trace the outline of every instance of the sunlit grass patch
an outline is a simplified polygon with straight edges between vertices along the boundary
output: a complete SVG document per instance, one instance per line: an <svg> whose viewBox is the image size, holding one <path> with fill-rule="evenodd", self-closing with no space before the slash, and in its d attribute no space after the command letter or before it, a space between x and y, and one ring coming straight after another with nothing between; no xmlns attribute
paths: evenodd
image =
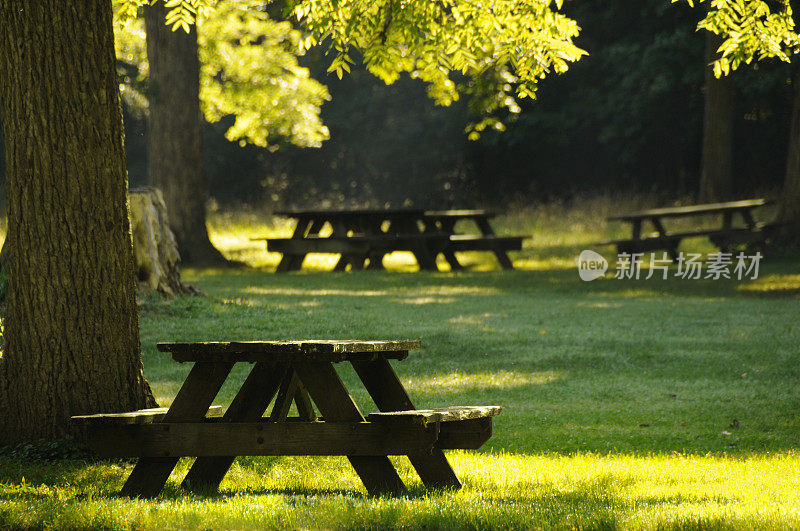
<svg viewBox="0 0 800 531"><path fill-rule="evenodd" d="M680 528L693 524L698 527L789 529L800 525L800 481L796 473L800 460L795 454L753 455L743 458L666 455L640 456L583 454L569 455L476 454L469 452L450 452L449 458L465 487L458 491L425 491L405 458L393 458L403 479L410 487L409 495L394 498L368 497L344 458L239 458L222 484L218 495L190 495L176 487L190 462L183 459L162 495L152 502L111 497L132 465L105 463L87 466L76 463L63 467L43 464L32 470L32 477L24 480L4 469L0 478L0 522L13 527L104 528L191 528L242 529L272 527L351 528L427 527L436 529L487 528L618 528L633 529Z"/></svg>
<svg viewBox="0 0 800 531"><path fill-rule="evenodd" d="M464 392L491 389L510 389L532 385L540 385L553 382L563 378L563 374L553 371L546 371L533 373L500 370L491 372L468 373L455 372L447 374L441 374L424 377L411 377L404 380L404 384L409 391L422 394L440 393L442 389L447 389L453 392Z"/></svg>
<svg viewBox="0 0 800 531"><path fill-rule="evenodd" d="M743 284L737 287L737 290L753 292L793 292L797 295L800 295L800 274L767 274L751 282Z"/></svg>

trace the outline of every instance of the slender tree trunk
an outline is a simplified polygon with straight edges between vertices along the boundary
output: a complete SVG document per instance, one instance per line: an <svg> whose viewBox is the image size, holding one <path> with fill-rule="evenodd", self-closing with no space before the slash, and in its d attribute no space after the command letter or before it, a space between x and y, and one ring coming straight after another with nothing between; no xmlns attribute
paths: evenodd
<svg viewBox="0 0 800 531"><path fill-rule="evenodd" d="M6 443L65 435L70 415L134 409L155 404L143 374L140 354L132 252L126 206L127 179L113 41L111 1L74 0L3 0L0 4L0 99L6 150L9 255L8 262L9 285L3 356L0 360L0 441Z"/></svg>
<svg viewBox="0 0 800 531"><path fill-rule="evenodd" d="M149 115L147 138L149 179L152 185L162 190L170 220L170 224L177 241L182 262L186 264L223 265L227 260L210 244L206 224L207 181L202 169L201 128L202 121L199 103L199 64L196 30L194 25L188 34L182 30L173 31L165 23L166 7L160 1L144 9L147 40L147 52L150 70Z"/></svg>
<svg viewBox="0 0 800 531"><path fill-rule="evenodd" d="M704 123L703 132L700 181L698 197L699 202L713 202L734 199L733 178L733 151L734 89L730 76L715 78L711 64L717 57L717 50L721 43L720 37L710 32L706 32L706 51Z"/></svg>
<svg viewBox="0 0 800 531"><path fill-rule="evenodd" d="M782 224L779 229L776 241L779 245L800 248L800 63L795 59L792 80L792 107L788 149L785 178L783 187L778 204L778 216L777 221ZM791 3L795 25L800 24L800 1L794 0Z"/></svg>

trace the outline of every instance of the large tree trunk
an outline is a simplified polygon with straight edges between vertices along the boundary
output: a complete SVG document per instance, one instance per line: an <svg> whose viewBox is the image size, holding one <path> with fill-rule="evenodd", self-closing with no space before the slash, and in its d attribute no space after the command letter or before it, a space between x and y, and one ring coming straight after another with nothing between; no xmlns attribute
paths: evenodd
<svg viewBox="0 0 800 531"><path fill-rule="evenodd" d="M718 57L717 50L722 42L720 37L707 31L705 56L706 62L705 79L704 119L701 164L701 172L698 196L699 202L713 202L732 199L734 195L733 178L733 166L734 90L732 81L728 75L717 79L714 75L712 63Z"/></svg>
<svg viewBox="0 0 800 531"><path fill-rule="evenodd" d="M182 260L185 264L222 265L226 263L224 256L210 244L206 224L206 199L207 183L202 168L201 133L201 113L199 105L199 65L196 30L193 25L188 34L182 30L173 31L165 23L166 7L160 1L144 9L147 40L147 52L150 71L149 114L147 137L148 159L148 172L151 184L162 190Z"/></svg>
<svg viewBox="0 0 800 531"><path fill-rule="evenodd" d="M5 323L5 349L0 364L0 441L6 443L65 435L70 415L135 409L155 404L143 374L140 353L132 251L126 207L127 180L113 42L111 1L74 0L3 0L0 4L0 92L6 152L9 254L7 313Z"/></svg>

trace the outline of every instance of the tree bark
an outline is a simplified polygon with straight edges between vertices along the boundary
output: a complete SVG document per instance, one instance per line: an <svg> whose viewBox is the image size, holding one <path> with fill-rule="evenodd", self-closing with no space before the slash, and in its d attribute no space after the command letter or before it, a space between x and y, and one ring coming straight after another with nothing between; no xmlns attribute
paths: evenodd
<svg viewBox="0 0 800 531"><path fill-rule="evenodd" d="M120 411L152 406L155 402L143 374L140 352L132 250L126 206L127 181L122 122L114 55L111 2L76 0L3 0L0 5L0 105L5 136L9 240L7 313L5 324L5 349L0 365L0 442L7 443L65 435L70 415L107 411Z"/></svg>
<svg viewBox="0 0 800 531"><path fill-rule="evenodd" d="M730 76L714 77L712 62L717 58L717 51L722 41L720 37L710 32L706 32L706 52L704 115L700 181L697 199L701 202L714 202L733 199L734 194L733 177L733 140L734 118L734 88Z"/></svg>
<svg viewBox="0 0 800 531"><path fill-rule="evenodd" d="M792 106L789 139L785 177L782 191L778 203L778 213L777 220L779 224L776 238L773 239L775 244L787 247L800 248L800 62L795 58L792 79ZM800 25L800 1L792 0L791 4L795 26Z"/></svg>
<svg viewBox="0 0 800 531"><path fill-rule="evenodd" d="M206 223L207 180L202 169L201 126L202 120L199 102L199 63L196 27L192 26L188 34L181 29L174 31L164 23L167 7L160 1L144 8L149 68L149 113L147 139L149 180L152 185L162 190L180 254L184 263L200 265L224 265L228 262L209 240Z"/></svg>
<svg viewBox="0 0 800 531"><path fill-rule="evenodd" d="M129 206L134 255L139 291L149 294L157 292L168 298L172 298L179 294L202 294L199 290L181 280L179 268L180 258L174 236L169 226L168 216L161 192L157 188L147 187L129 191ZM2 264L2 254L0 250L0 264Z"/></svg>
<svg viewBox="0 0 800 531"><path fill-rule="evenodd" d="M793 97L788 151L785 178L783 187L778 204L778 216L777 220L780 224L776 243L786 246L800 247L800 63L795 62L792 80L792 91Z"/></svg>

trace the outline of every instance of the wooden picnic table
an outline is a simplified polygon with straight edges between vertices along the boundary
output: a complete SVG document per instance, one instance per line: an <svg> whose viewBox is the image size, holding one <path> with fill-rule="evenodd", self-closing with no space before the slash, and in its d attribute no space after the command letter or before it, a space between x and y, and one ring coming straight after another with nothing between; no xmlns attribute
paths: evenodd
<svg viewBox="0 0 800 531"><path fill-rule="evenodd" d="M763 249L774 225L756 222L752 211L770 203L764 198L738 201L651 209L616 215L608 217L608 221L621 221L631 224L632 234L630 238L600 242L599 244L612 244L617 246L618 252L634 253L662 249L667 250L674 260L678 254L677 249L681 241L686 238L706 236L723 251L727 251L732 245L743 244L757 244ZM670 218L705 216L720 216L720 224L716 227L677 232L667 230L663 220ZM644 222L650 222L655 232L643 233ZM741 219L741 224L734 224L735 216Z"/></svg>
<svg viewBox="0 0 800 531"><path fill-rule="evenodd" d="M334 269L339 272L349 266L353 269L383 269L383 256L395 251L408 251L413 254L421 270L438 270L435 257L441 253L454 271L463 268L454 253L462 251L489 251L494 253L503 268L510 269L514 267L507 255L508 250L521 250L523 236L497 236L488 221L496 215L489 210L446 210L438 211L410 208L392 209L287 210L275 212L277 215L298 219L291 238L253 238L257 240L265 240L269 251L283 253L276 272L299 270L306 255L312 253L332 253L341 255ZM462 220L473 221L481 235L459 234L455 232L456 223ZM330 235L323 237L319 235L327 225L331 229Z"/></svg>
<svg viewBox="0 0 800 531"><path fill-rule="evenodd" d="M461 485L441 450L478 448L491 437L492 418L503 408L496 406L467 406L417 410L388 360L403 360L410 350L421 348L419 340L379 341L306 340L290 341L158 343L159 351L171 353L174 360L194 364L171 406L130 412L76 416L71 420L85 429L91 447L103 457L140 457L120 494L131 497L154 497L161 491L180 457L197 457L181 485L190 490L217 488L237 455L346 455L370 494L405 492L405 487L387 455L407 455L426 487L457 488ZM349 394L333 365L344 362L351 364L379 411L365 416ZM236 363L252 363L252 369L225 413L211 403ZM298 416L287 416L294 401Z"/></svg>

